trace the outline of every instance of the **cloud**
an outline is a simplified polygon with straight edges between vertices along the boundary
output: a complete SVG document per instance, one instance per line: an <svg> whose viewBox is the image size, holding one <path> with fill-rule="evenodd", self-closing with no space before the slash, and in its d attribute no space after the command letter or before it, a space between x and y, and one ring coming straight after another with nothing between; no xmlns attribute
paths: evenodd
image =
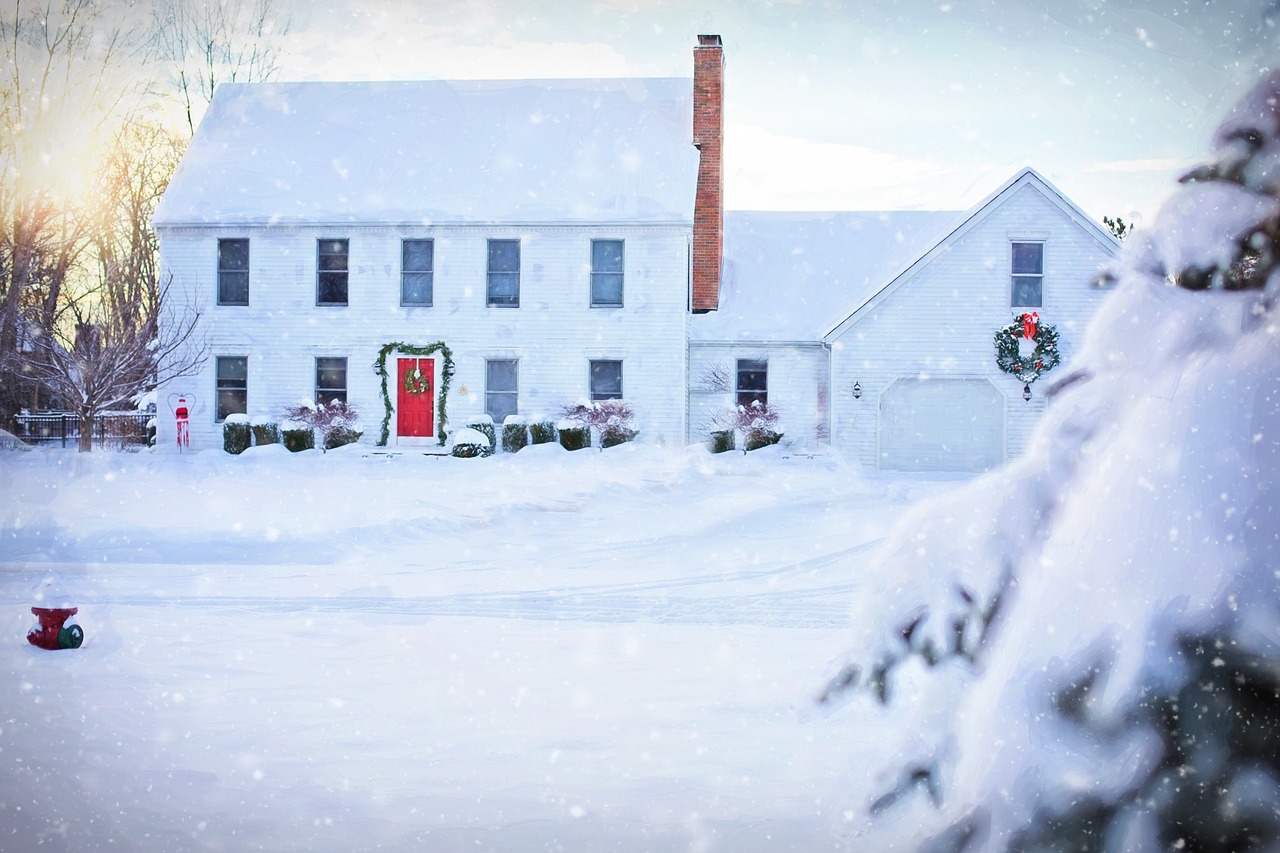
<svg viewBox="0 0 1280 853"><path fill-rule="evenodd" d="M1163 173L1183 170L1191 165L1191 161L1179 159L1130 159L1089 163L1082 166L1081 170L1085 172L1126 173Z"/></svg>
<svg viewBox="0 0 1280 853"><path fill-rule="evenodd" d="M961 209L978 200L1008 175L990 177L996 168L991 165L960 164L944 165L932 160L903 157L887 151L854 145L816 141L777 134L758 127L729 123L725 130L726 206L732 209L813 210L858 210ZM975 176L986 181L975 187Z"/></svg>

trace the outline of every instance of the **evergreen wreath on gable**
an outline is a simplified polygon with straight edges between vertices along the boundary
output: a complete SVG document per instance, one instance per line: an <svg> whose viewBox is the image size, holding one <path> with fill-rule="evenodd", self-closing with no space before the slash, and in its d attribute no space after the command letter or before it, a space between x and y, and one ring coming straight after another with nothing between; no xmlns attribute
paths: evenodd
<svg viewBox="0 0 1280 853"><path fill-rule="evenodd" d="M1028 385L1060 364L1060 353L1058 347L1058 334L1054 326L1040 323L1038 313L1022 313L1014 322L1002 328L995 333L996 362L1002 371L1013 375ZM1032 340L1037 344L1030 355L1021 355L1019 339Z"/></svg>
<svg viewBox="0 0 1280 853"><path fill-rule="evenodd" d="M451 350L442 340L425 346L416 346L401 342L387 343L380 348L374 366L375 370L380 377L381 392L385 411L377 446L387 446L393 409L388 387L389 381L386 363L389 355L393 353L423 357L439 353L443 360L435 407L438 445L444 446L446 439L447 412L446 407L448 390L455 371ZM428 380L423 376L423 382L427 387L423 393L429 392L430 388Z"/></svg>

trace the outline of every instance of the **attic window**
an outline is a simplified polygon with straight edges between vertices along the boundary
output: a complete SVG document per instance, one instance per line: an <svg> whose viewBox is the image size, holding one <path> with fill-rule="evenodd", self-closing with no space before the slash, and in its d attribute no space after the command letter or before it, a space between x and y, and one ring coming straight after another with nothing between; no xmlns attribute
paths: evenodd
<svg viewBox="0 0 1280 853"><path fill-rule="evenodd" d="M591 306L596 307L621 307L623 303L623 290L624 268L623 260L624 244L622 240L591 240Z"/></svg>
<svg viewBox="0 0 1280 853"><path fill-rule="evenodd" d="M218 305L248 306L249 302L249 239L218 239Z"/></svg>
<svg viewBox="0 0 1280 853"><path fill-rule="evenodd" d="M1011 262L1011 307L1043 307L1043 256L1044 244L1040 242L1013 242Z"/></svg>

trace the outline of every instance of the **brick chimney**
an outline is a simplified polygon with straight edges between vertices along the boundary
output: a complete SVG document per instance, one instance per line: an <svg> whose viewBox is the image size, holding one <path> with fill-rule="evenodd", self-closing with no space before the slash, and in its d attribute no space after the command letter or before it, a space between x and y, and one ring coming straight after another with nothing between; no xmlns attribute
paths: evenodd
<svg viewBox="0 0 1280 853"><path fill-rule="evenodd" d="M718 309L723 249L723 180L722 155L724 56L720 35L699 35L694 53L693 106L693 143L701 151L694 210L691 309L694 313L704 313Z"/></svg>

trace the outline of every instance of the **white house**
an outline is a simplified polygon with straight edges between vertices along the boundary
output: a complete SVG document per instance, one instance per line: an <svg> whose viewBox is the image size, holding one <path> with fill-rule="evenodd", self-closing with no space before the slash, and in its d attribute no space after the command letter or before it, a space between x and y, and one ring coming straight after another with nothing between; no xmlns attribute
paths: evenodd
<svg viewBox="0 0 1280 853"><path fill-rule="evenodd" d="M699 36L691 79L259 84L221 86L154 218L165 270L199 310L210 357L202 372L162 389L192 398L190 436L197 447L219 446L221 423L231 413L276 416L298 399L346 400L361 411L366 442L399 446L437 443L472 415L549 415L578 400L624 398L635 408L643 441L702 441L715 414L756 399L781 412L788 441L831 445L867 465L913 469L983 469L1017 453L1044 402L994 365L993 334L1025 308L1057 327L1065 356L1101 295L1091 281L1118 244L1035 171L1025 170L967 213L807 213L724 212L721 163L723 54L719 36ZM160 445L173 445L174 423L161 417ZM426 375L425 386L406 378L416 368Z"/></svg>
<svg viewBox="0 0 1280 853"><path fill-rule="evenodd" d="M759 398L778 410L788 436L803 444L827 443L865 465L903 470L983 470L1019 454L1046 399L996 365L994 334L1026 311L1057 330L1062 361L1066 362L1106 291L1094 284L1100 269L1117 253L1119 242L1033 169L1024 169L967 212L811 213L727 212L724 273L718 311L692 317L690 332L690 439L700 436L718 411Z"/></svg>
<svg viewBox="0 0 1280 853"><path fill-rule="evenodd" d="M704 37L697 66L716 79L698 82L706 101L696 128L693 80L660 79L367 83L225 84L220 87L154 217L165 270L203 315L202 330L210 355L204 370L163 390L192 398L189 438L198 447L220 446L220 423L231 413L279 417L284 407L301 399L348 401L362 413L366 442L406 445L442 442L449 426L481 413L555 416L577 400L624 398L636 408L640 433L652 440L678 442L684 439L687 323L691 307L691 258L695 215L713 211L703 243L719 243L719 184L696 197L700 169L718 179L719 73L723 65L718 37ZM175 426L161 417L160 446L172 445ZM428 391L404 380L414 369L426 372Z"/></svg>

